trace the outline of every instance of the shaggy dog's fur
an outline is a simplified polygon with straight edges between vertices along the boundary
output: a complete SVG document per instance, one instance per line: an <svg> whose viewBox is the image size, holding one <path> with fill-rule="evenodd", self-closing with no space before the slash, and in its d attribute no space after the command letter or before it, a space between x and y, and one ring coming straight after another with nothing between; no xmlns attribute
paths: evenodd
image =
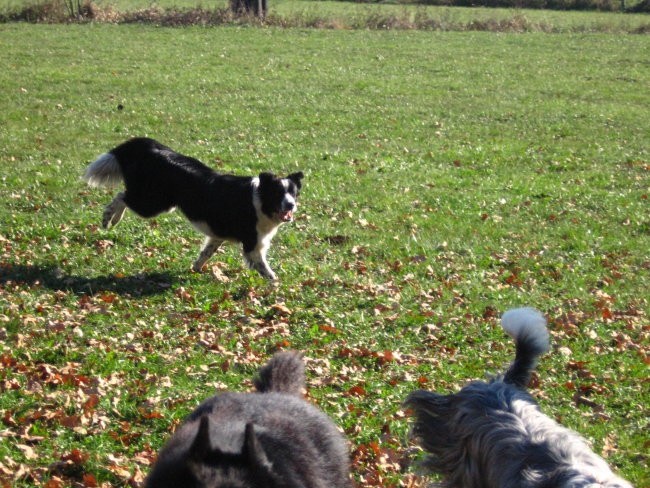
<svg viewBox="0 0 650 488"><path fill-rule="evenodd" d="M416 420L413 432L429 455L422 465L426 470L444 475L443 487L453 488L632 488L629 483L613 474L606 462L592 451L583 438L574 432L560 425L541 412L536 402L525 390L538 357L548 349L548 334L544 317L533 308L508 310L502 317L502 327L516 342L516 356L506 373L487 382L474 381L455 394L443 395L425 391L417 391L410 394L405 403L415 411Z"/></svg>
<svg viewBox="0 0 650 488"><path fill-rule="evenodd" d="M272 281L276 277L266 261L266 254L272 239L281 223L292 221L304 173L298 172L283 178L265 172L256 177L247 177L219 174L195 159L178 153L152 139L135 137L100 156L87 169L84 177L90 186L112 186L123 181L127 191L119 193L105 209L102 223L105 228L117 225L128 207L142 217L149 218L178 207L190 221L195 228L206 236L202 250L193 265L193 270L199 271L225 240L242 243L244 257L248 265Z"/></svg>
<svg viewBox="0 0 650 488"><path fill-rule="evenodd" d="M203 402L188 418L162 450L144 485L148 488L351 488L348 448L346 442L333 423L326 415L302 399L302 390L304 386L304 366L300 355L295 352L278 353L260 371L255 382L257 393L222 393Z"/></svg>

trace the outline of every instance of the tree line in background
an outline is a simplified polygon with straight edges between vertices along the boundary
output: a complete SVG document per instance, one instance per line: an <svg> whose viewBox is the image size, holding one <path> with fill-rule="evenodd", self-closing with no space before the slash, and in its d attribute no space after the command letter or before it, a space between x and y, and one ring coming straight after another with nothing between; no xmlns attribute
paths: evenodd
<svg viewBox="0 0 650 488"><path fill-rule="evenodd" d="M218 25L241 21L248 22L262 22L287 26L292 26L291 20L267 17L268 9L268 0L229 0L229 6L222 8L170 8L163 11L155 6L131 12L119 12L110 7L99 7L91 0L35 0L16 11L0 12L0 23L25 21L49 23L90 20L131 23L135 22L154 23L175 26L199 24L206 25ZM412 5L509 8L516 9L583 10L591 10L633 13L650 13L650 0L396 0L399 4ZM412 22L389 15L386 19L375 16L370 24L362 27L370 28L437 29L435 22L428 19ZM509 31L546 30L543 26L533 27L521 24L522 16L518 15L518 25L494 25L482 26L473 22L468 26L456 26L458 30L505 30ZM315 23L298 23L296 27L329 27L326 21L316 19ZM352 0L358 3L379 4L384 0ZM643 28L638 33L646 33L648 28Z"/></svg>
<svg viewBox="0 0 650 488"><path fill-rule="evenodd" d="M650 0L642 0L638 3L633 0L418 0L412 1L406 0L404 3L423 5L452 6L469 7L488 7L530 9L571 10L595 10L604 11L637 13L650 12Z"/></svg>

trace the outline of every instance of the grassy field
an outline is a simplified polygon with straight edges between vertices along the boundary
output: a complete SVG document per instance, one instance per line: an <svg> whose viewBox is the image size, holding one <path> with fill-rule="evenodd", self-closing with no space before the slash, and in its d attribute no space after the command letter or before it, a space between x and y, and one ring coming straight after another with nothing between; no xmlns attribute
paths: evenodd
<svg viewBox="0 0 650 488"><path fill-rule="evenodd" d="M252 373L278 349L294 348L306 352L310 399L330 414L350 439L355 478L361 486L396 486L423 483L412 474L407 419L399 404L411 390L421 387L446 392L501 368L512 358L513 348L497 324L500 313L521 304L536 306L549 317L553 348L542 360L533 392L546 412L585 435L619 472L640 487L648 486L648 297L650 266L649 174L650 36L595 34L532 34L244 28L161 28L152 26L7 24L0 26L1 101L0 172L0 477L6 486L139 486L157 450L182 418L206 397L222 389L248 390ZM306 175L298 220L279 231L268 257L281 282L275 288L244 268L238 248L230 245L214 257L206 274L188 272L202 240L177 212L147 222L130 214L110 232L100 229L101 214L113 193L84 187L80 177L89 161L130 136L149 135L218 169L243 174L303 170Z"/></svg>

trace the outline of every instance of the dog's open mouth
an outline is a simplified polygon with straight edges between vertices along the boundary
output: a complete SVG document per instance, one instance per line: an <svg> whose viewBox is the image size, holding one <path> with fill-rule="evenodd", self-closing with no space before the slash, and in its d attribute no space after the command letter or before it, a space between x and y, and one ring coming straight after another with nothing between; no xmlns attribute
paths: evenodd
<svg viewBox="0 0 650 488"><path fill-rule="evenodd" d="M293 211L280 211L282 212L278 212L278 218L283 222L289 222L293 220Z"/></svg>

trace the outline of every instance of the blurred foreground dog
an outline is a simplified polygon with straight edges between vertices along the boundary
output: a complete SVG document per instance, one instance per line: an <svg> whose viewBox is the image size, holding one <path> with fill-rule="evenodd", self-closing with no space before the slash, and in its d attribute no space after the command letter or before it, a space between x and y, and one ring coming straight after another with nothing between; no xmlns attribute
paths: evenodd
<svg viewBox="0 0 650 488"><path fill-rule="evenodd" d="M127 191L118 193L104 211L102 224L106 229L119 223L127 207L142 217L149 218L178 207L197 230L206 236L200 255L193 264L193 271L199 271L224 241L241 242L246 263L264 277L273 280L276 276L267 263L266 254L271 242L281 223L292 221L303 176L301 171L282 178L263 171L257 178L219 174L195 159L178 153L152 139L134 138L103 154L87 168L84 178L90 186L113 186L123 181Z"/></svg>
<svg viewBox="0 0 650 488"><path fill-rule="evenodd" d="M203 402L178 429L161 451L155 464L145 483L148 488L351 488L348 447L346 441L330 419L322 412L302 399L302 390L305 384L304 367L300 354L293 352L283 352L275 355L259 372L259 376L255 381L257 393L222 393Z"/></svg>
<svg viewBox="0 0 650 488"><path fill-rule="evenodd" d="M414 409L416 418L413 432L429 455L423 463L423 469L444 475L443 487L453 488L632 488L628 482L614 475L605 461L593 452L578 434L560 425L541 412L536 402L525 390L539 355L548 350L549 341L545 318L536 310L528 307L507 311L502 318L502 326L517 344L515 360L504 374L487 382L471 382L455 394L443 395L425 391L417 391L410 394L405 403Z"/></svg>

